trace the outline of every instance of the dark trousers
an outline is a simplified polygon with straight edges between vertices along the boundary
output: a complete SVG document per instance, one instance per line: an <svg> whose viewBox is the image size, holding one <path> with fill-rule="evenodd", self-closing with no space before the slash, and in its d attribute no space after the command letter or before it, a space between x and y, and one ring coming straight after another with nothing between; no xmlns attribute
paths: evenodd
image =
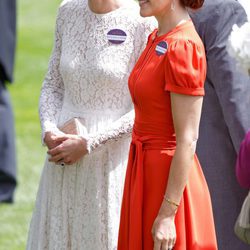
<svg viewBox="0 0 250 250"><path fill-rule="evenodd" d="M14 122L12 108L9 94L3 82L0 79L0 202L12 202L15 188L17 183L16 180L16 160L15 143Z"/></svg>

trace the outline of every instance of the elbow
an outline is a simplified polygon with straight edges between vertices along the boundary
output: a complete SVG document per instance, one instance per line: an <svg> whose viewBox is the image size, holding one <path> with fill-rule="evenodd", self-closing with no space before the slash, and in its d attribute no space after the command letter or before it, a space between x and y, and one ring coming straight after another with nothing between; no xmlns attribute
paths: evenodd
<svg viewBox="0 0 250 250"><path fill-rule="evenodd" d="M176 146L177 148L181 148L186 151L193 155L195 154L196 150L197 143L198 139L198 133L196 134L192 134L184 136L178 137L176 139Z"/></svg>

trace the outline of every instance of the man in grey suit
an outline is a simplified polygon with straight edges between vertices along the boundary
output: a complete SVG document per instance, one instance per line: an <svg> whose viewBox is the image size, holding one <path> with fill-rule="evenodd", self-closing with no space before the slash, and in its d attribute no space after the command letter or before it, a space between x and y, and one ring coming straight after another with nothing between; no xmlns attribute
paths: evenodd
<svg viewBox="0 0 250 250"><path fill-rule="evenodd" d="M14 133L13 115L10 100L9 94L6 88L6 82L11 82L13 77L13 71L14 57L16 38L16 0L0 0L0 203L5 202L9 203L13 202L13 196L16 185L16 163Z"/></svg>
<svg viewBox="0 0 250 250"><path fill-rule="evenodd" d="M236 180L235 173L235 163L238 150L241 142L246 132L250 127L250 84L249 77L241 73L236 67L234 59L229 56L226 46L233 24L242 25L247 19L245 11L237 1L233 0L205 0L204 6L199 11L190 13L197 30L204 43L207 55L208 70L205 88L206 94L205 94L200 127L200 134L197 149L197 153L207 180L211 195L215 220L218 244L219 250L244 250L250 248L238 240L234 234L234 223L240 211L241 206L246 195L246 191L241 189Z"/></svg>

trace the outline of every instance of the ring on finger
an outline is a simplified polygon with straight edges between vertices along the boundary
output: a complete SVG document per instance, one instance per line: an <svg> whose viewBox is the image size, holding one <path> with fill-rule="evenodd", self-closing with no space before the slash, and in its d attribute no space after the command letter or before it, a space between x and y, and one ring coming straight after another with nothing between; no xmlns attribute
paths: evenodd
<svg viewBox="0 0 250 250"><path fill-rule="evenodd" d="M65 163L63 158L58 161L58 165L62 166L63 168L65 165Z"/></svg>

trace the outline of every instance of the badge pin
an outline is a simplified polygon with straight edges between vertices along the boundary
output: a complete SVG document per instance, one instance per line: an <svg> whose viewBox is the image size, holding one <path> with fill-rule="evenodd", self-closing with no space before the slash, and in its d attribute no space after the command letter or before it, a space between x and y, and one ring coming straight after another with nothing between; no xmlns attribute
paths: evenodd
<svg viewBox="0 0 250 250"><path fill-rule="evenodd" d="M127 33L120 29L113 29L111 30L107 33L107 35L108 41L114 44L121 44L121 43L125 42L125 41L127 37Z"/></svg>
<svg viewBox="0 0 250 250"><path fill-rule="evenodd" d="M159 56L163 55L167 52L168 48L168 46L167 42L163 41L162 41L158 43L156 47L156 54Z"/></svg>

